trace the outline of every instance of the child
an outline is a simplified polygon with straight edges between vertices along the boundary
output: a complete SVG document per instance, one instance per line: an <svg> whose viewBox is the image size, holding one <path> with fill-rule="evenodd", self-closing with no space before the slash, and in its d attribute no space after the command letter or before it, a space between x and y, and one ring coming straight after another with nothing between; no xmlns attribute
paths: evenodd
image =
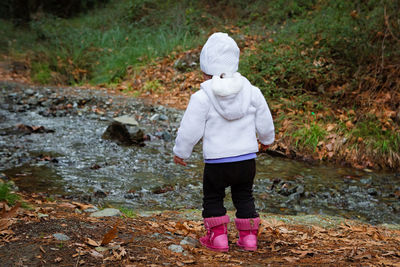
<svg viewBox="0 0 400 267"><path fill-rule="evenodd" d="M255 173L255 160L258 149L257 134L263 150L274 141L274 127L272 117L266 101L259 89L253 86L247 79L237 72L239 60L240 51L235 41L225 33L214 33L209 38L202 49L200 57L200 66L206 81L202 83L199 91L192 95L178 131L175 145L173 149L175 163L186 166L184 159L189 158L196 143L202 138L203 142L203 153L205 164L203 180L203 210L202 214L207 235L199 239L202 245L216 251L228 251L227 224L229 220L223 202L225 195L225 188L230 185L233 203L237 211L235 222L239 235L238 246L245 250L253 251L257 249L257 233L260 221L259 216L255 208L252 190Z"/></svg>

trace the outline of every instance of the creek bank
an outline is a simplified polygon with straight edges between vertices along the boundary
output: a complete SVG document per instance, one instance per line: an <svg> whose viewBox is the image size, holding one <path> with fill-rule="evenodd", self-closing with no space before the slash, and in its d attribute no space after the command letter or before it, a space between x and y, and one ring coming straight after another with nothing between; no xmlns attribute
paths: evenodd
<svg viewBox="0 0 400 267"><path fill-rule="evenodd" d="M137 210L161 210L193 208L198 210L201 205L201 194L202 164L200 147L196 146L188 167L182 168L173 164L171 153L174 139L183 111L159 106L147 105L138 100L97 90L81 90L74 88L23 87L15 84L3 83L0 89L2 93L0 100L0 129L8 129L20 124L54 130L35 134L13 134L0 135L0 171L4 173L7 180L12 179L21 190L28 192L44 192L49 196L64 196L69 199L88 202L101 206L105 205L124 206ZM338 215L348 218L359 219L374 223L391 223L400 221L399 199L400 195L400 175L392 173L375 173L327 165L306 163L260 154L257 160L258 172L254 189L257 207L262 211L291 215L296 214L315 214ZM105 140L101 138L115 119L123 116L132 118L129 125L125 125L130 139L136 134L143 139L138 146L121 146L113 141ZM227 209L234 209L228 194L227 201Z"/></svg>
<svg viewBox="0 0 400 267"><path fill-rule="evenodd" d="M217 265L257 265L261 266L274 265L338 265L342 266L355 265L376 265L395 266L399 259L398 244L400 240L400 225L374 226L338 217L324 216L280 216L262 213L258 242L258 248L256 252L243 253L235 244L238 237L233 221L228 224L229 252L223 254L210 251L199 245L198 238L205 234L200 210L146 212L145 216L136 215L132 218L125 215L99 218L89 216L84 210L88 205L60 198L50 199L41 194L24 194L22 199L30 206L30 210L18 209L9 216L10 224L6 230L0 229L0 251L3 266L28 265L49 265L62 264L70 266L122 266L135 264L139 266L162 265L208 265L212 262ZM228 212L232 219L235 214ZM39 216L44 213L49 216Z"/></svg>

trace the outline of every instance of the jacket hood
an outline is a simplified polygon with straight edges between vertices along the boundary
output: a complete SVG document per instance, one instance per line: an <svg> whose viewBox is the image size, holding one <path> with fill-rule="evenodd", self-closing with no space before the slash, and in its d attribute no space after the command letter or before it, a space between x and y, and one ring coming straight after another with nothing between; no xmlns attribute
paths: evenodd
<svg viewBox="0 0 400 267"><path fill-rule="evenodd" d="M250 88L251 84L246 78L240 75L241 74L237 72L232 75L227 75L221 79L219 76L215 76L210 80L206 81L201 84L201 89L205 91L210 100L214 107L221 116L228 120L234 120L239 119L246 115L251 101L251 92Z"/></svg>

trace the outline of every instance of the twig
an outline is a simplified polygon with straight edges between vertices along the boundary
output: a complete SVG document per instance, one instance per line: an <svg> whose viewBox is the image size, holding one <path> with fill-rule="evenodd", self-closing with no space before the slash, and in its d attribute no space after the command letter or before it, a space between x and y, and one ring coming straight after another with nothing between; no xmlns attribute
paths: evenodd
<svg viewBox="0 0 400 267"><path fill-rule="evenodd" d="M386 6L384 6L384 15L385 23L387 27L387 29L392 37L399 42L400 42L400 39L395 36L390 27L389 18L389 16L387 16L386 11Z"/></svg>
<svg viewBox="0 0 400 267"><path fill-rule="evenodd" d="M79 248L77 261L76 262L75 267L77 267L79 263L81 252L80 248Z"/></svg>
<svg viewBox="0 0 400 267"><path fill-rule="evenodd" d="M382 52L381 58L382 58L381 64L381 68L383 72L384 66L384 50L385 48L384 44L387 34L388 29L386 29L384 35L382 42L381 48Z"/></svg>

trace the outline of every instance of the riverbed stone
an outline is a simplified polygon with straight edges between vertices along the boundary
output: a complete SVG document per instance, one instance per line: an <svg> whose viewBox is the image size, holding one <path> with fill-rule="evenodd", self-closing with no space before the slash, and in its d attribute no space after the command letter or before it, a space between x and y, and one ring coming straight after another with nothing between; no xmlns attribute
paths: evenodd
<svg viewBox="0 0 400 267"><path fill-rule="evenodd" d="M49 215L48 214L44 214L39 212L38 214L38 218L49 217Z"/></svg>
<svg viewBox="0 0 400 267"><path fill-rule="evenodd" d="M359 188L356 186L350 186L348 189L349 192L355 192L359 191Z"/></svg>
<svg viewBox="0 0 400 267"><path fill-rule="evenodd" d="M117 117L113 119L113 120L122 124L136 126L140 125L139 124L134 117L126 115L122 115L124 116Z"/></svg>
<svg viewBox="0 0 400 267"><path fill-rule="evenodd" d="M90 214L90 217L107 217L116 216L120 216L123 214L120 211L120 210L112 208L107 208Z"/></svg>
<svg viewBox="0 0 400 267"><path fill-rule="evenodd" d="M367 191L369 195L376 196L378 193L378 191L374 188L369 188Z"/></svg>
<svg viewBox="0 0 400 267"><path fill-rule="evenodd" d="M135 143L131 140L131 136L126 126L127 125L122 124L118 122L113 122L112 124L108 126L106 130L103 134L102 139L115 141L116 142L121 145L131 145Z"/></svg>
<svg viewBox="0 0 400 267"><path fill-rule="evenodd" d="M365 185L373 183L372 182L372 178L364 178L360 180L361 183Z"/></svg>
<svg viewBox="0 0 400 267"><path fill-rule="evenodd" d="M159 114L155 113L157 114L152 115L150 119L152 121L158 120L160 118L160 114Z"/></svg>
<svg viewBox="0 0 400 267"><path fill-rule="evenodd" d="M25 94L29 95L33 95L35 93L34 90L33 90L30 88L29 88L25 90Z"/></svg>
<svg viewBox="0 0 400 267"><path fill-rule="evenodd" d="M168 119L168 117L166 115L162 114L159 116L159 120L163 121L167 121Z"/></svg>
<svg viewBox="0 0 400 267"><path fill-rule="evenodd" d="M84 210L83 211L87 213L93 213L98 211L98 208L96 207L90 207L92 208L88 208Z"/></svg>
<svg viewBox="0 0 400 267"><path fill-rule="evenodd" d="M296 193L298 192L294 193L289 196L287 201L286 202L286 203L295 202L299 200L300 198L300 193Z"/></svg>
<svg viewBox="0 0 400 267"><path fill-rule="evenodd" d="M56 240L61 241L66 241L71 240L69 239L71 238L66 235L62 233L56 233L54 234L53 235L53 236Z"/></svg>
<svg viewBox="0 0 400 267"><path fill-rule="evenodd" d="M194 247L199 247L200 244L198 240L188 236L185 237L185 238L181 240L180 245L188 245Z"/></svg>
<svg viewBox="0 0 400 267"><path fill-rule="evenodd" d="M296 191L296 193L301 194L305 193L304 192L304 186L300 185L298 185Z"/></svg>
<svg viewBox="0 0 400 267"><path fill-rule="evenodd" d="M173 244L169 246L168 245L168 249L172 251L173 252L178 253L182 253L184 250L182 246L181 245L177 245Z"/></svg>

